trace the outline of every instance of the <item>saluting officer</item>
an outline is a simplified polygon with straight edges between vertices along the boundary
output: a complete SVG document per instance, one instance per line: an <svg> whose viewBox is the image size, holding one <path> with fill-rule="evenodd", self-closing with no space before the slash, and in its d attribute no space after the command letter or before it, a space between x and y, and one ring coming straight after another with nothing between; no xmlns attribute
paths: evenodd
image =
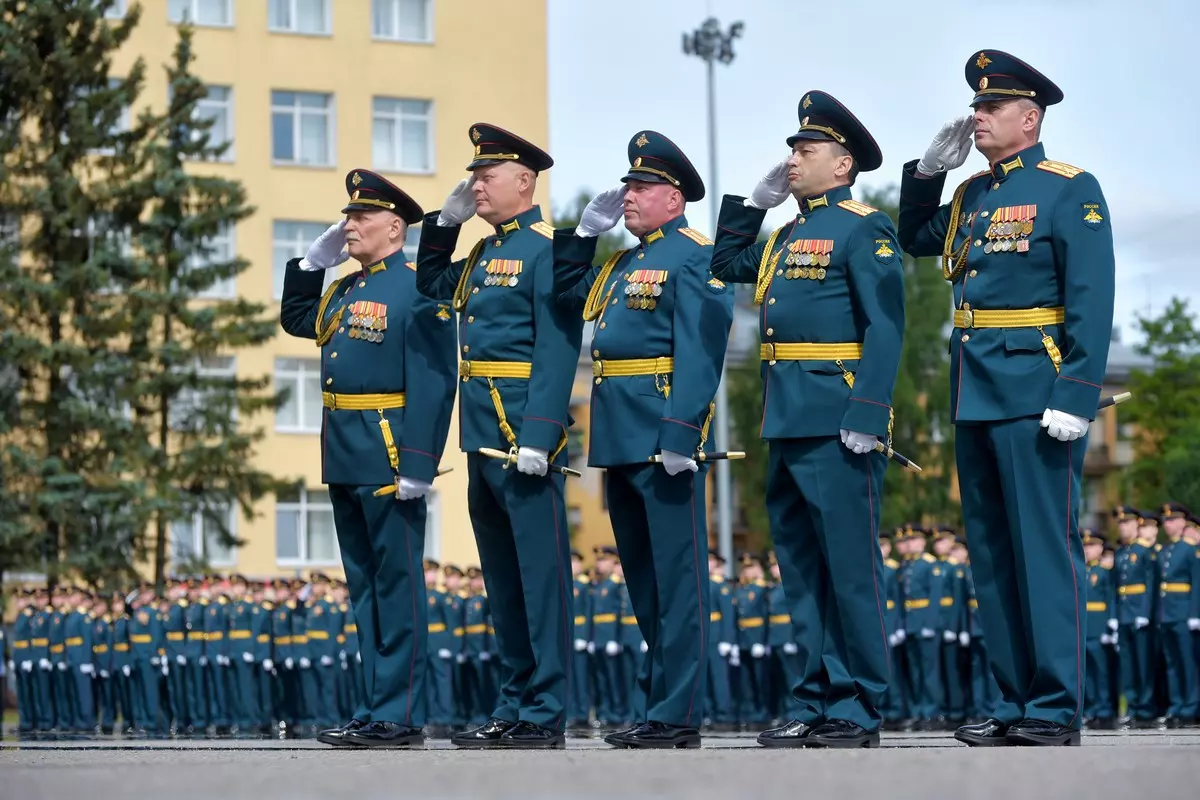
<svg viewBox="0 0 1200 800"><path fill-rule="evenodd" d="M1111 335L1114 289L1114 259L1109 213L1097 180L1082 169L1047 159L1039 139L1046 108L1063 100L1063 92L1045 76L1016 57L995 49L972 53L965 68L975 113L944 125L923 158L904 165L900 204L900 238L905 251L916 257L943 255L944 275L954 286L956 332L951 338L951 400L964 520L974 560L974 576L990 659L1003 695L991 720L959 729L955 737L969 744L1078 744L1082 716L1084 677L1083 650L1086 580L1078 522L1081 475L1089 420L1095 418ZM971 136L990 166L961 184L948 205L939 205L947 170L959 167L970 153Z"/></svg>
<svg viewBox="0 0 1200 800"><path fill-rule="evenodd" d="M421 222L422 208L400 188L373 172L360 168L347 173L345 218L320 236L303 259L288 261L281 309L281 324L292 335L315 340L321 349L323 394L322 481L329 485L338 536L360 642L366 698L347 725L322 732L325 743L391 747L421 744L425 713L426 600L421 568L426 526L426 501L445 445L456 384L455 330L451 306L425 297L416 290L415 265L406 261L402 250L409 226ZM347 259L342 247L361 267L335 282L322 296L323 271Z"/></svg>
<svg viewBox="0 0 1200 800"><path fill-rule="evenodd" d="M550 156L535 145L496 126L479 123L469 129L475 155L467 167L473 176L458 183L440 210L426 215L418 257L418 287L429 296L452 302L460 317L460 442L468 463L468 505L485 578L506 678L491 719L481 727L455 734L453 743L462 747L563 747L570 684L573 605L563 474L548 474L550 464L566 465L568 409L580 344L582 321L553 302L552 228L533 201L539 174L554 165ZM494 227L494 233L478 241L465 260L452 260L461 225L476 213ZM481 447L511 451L517 470L478 452Z"/></svg>
<svg viewBox="0 0 1200 800"><path fill-rule="evenodd" d="M798 104L799 130L786 140L792 153L765 176L748 199L728 194L723 200L712 271L721 280L753 284L760 317L764 411L761 435L770 442L767 497L772 533L793 620L797 620L803 673L795 691L804 711L787 725L764 732L759 743L770 746L875 746L881 721L879 707L889 679L890 657L886 631L882 560L877 541L886 457L875 446L891 447L891 396L898 369L904 328L904 289L901 256L890 218L851 197L857 175L880 167L883 156L869 131L842 103L823 91L809 91ZM800 212L762 244L755 243L767 209L781 204L791 193Z"/></svg>

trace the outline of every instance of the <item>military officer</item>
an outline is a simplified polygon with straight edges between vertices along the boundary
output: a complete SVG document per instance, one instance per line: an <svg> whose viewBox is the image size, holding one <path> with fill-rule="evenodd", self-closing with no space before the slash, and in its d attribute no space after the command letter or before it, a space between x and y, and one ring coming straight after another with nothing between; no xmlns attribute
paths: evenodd
<svg viewBox="0 0 1200 800"><path fill-rule="evenodd" d="M1085 699L1086 703L1086 721L1090 728L1111 728L1113 724L1112 712L1113 704L1109 694L1109 677L1104 646L1110 642L1112 633L1115 628L1115 594L1110 571L1101 565L1100 559L1103 552L1104 540L1088 527L1081 532L1087 568L1086 677Z"/></svg>
<svg viewBox="0 0 1200 800"><path fill-rule="evenodd" d="M466 571L470 596L465 603L464 616L464 653L467 659L464 668L464 692L466 696L464 702L468 710L468 725L476 726L484 724L493 707L495 693L489 673L488 599L484 589L483 573L478 566L469 566Z"/></svg>
<svg viewBox="0 0 1200 800"><path fill-rule="evenodd" d="M1089 421L1095 417L1111 335L1114 289L1114 257L1108 208L1097 180L1082 169L1047 159L1039 135L1047 107L1063 100L1063 92L1043 74L1014 56L994 49L973 52L965 66L974 112L943 127L922 159L905 164L900 199L900 238L905 251L916 257L943 255L945 277L954 284L956 330L951 338L951 398L962 505L989 654L1003 696L990 721L958 730L957 737L968 744L1077 744L1082 720L1085 575L1078 525L1079 487ZM946 172L961 165L970 153L971 136L990 167L960 184L949 205L939 205Z"/></svg>
<svg viewBox="0 0 1200 800"><path fill-rule="evenodd" d="M568 725L573 728L586 728L589 722L592 707L591 676L587 646L591 638L590 630L591 588L589 577L584 570L582 555L577 549L571 549L571 564L573 579L574 616L573 625L573 674L575 678L572 685L571 707Z"/></svg>
<svg viewBox="0 0 1200 800"><path fill-rule="evenodd" d="M905 526L904 534L908 547L907 560L902 572L902 584L907 663L908 669L910 706L916 730L933 731L938 710L938 699L940 695L938 675L939 653L941 638L938 633L941 569L935 556L925 552L927 529L915 523Z"/></svg>
<svg viewBox="0 0 1200 800"><path fill-rule="evenodd" d="M626 151L630 166L619 187L599 193L585 208L577 227L555 233L555 291L562 306L594 323L591 350L594 377L589 466L607 468L606 495L633 611L647 649L638 679L648 707L633 729L612 733L605 740L618 747L698 747L707 679L706 660L711 594L707 587L706 469L701 470L713 416L713 401L719 381L732 318L732 291L710 273L711 241L688 225L684 207L706 195L703 181L684 153L663 134L645 129L631 137ZM592 265L599 236L622 220L640 244L618 252L597 268Z"/></svg>
<svg viewBox="0 0 1200 800"><path fill-rule="evenodd" d="M891 728L898 727L903 717L903 698L900 649L905 639L903 624L902 594L899 580L900 563L893 555L894 541L884 532L879 533L879 543L883 565L883 589L885 600L885 627L892 656L892 676L880 705L880 712L885 725Z"/></svg>
<svg viewBox="0 0 1200 800"><path fill-rule="evenodd" d="M737 640L736 615L734 604L734 587L727 583L725 577L726 560L716 549L710 549L708 559L711 601L710 624L707 650L708 672L708 694L705 715L713 724L715 730L731 730L735 728L736 718L731 687L731 668L730 663Z"/></svg>
<svg viewBox="0 0 1200 800"><path fill-rule="evenodd" d="M800 674L798 648L795 642L796 637L790 616L777 558L772 550L768 557L769 568L772 578L768 591L768 635L767 649L770 662L768 684L770 688L768 709L772 720L793 719L802 711L791 688Z"/></svg>
<svg viewBox="0 0 1200 800"><path fill-rule="evenodd" d="M1148 588L1152 582L1153 563L1150 557L1151 549L1138 540L1142 512L1130 505L1114 508L1113 515L1117 522L1120 547L1115 557L1114 580L1116 587L1120 674L1120 686L1125 697L1128 721L1135 727L1155 727L1155 716L1152 704L1152 641L1150 636L1151 598Z"/></svg>
<svg viewBox="0 0 1200 800"><path fill-rule="evenodd" d="M888 215L853 199L851 188L859 173L878 169L883 157L871 134L849 110L828 93L813 90L804 94L798 107L799 131L786 139L792 155L771 169L748 198L724 197L711 269L718 279L755 285L754 302L762 307L760 326L764 406L762 436L771 443L767 507L792 619L807 621L798 644L805 670L796 690L803 712L785 726L764 732L759 742L787 746L873 746L878 742L879 706L889 678L890 656L886 632L882 561L878 545L880 502L886 458L875 446L890 447L892 423L891 395L899 364L904 326L904 292L901 256ZM791 194L800 213L763 243L755 243L767 209L781 204Z"/></svg>
<svg viewBox="0 0 1200 800"><path fill-rule="evenodd" d="M32 604L33 590L18 589L13 592L16 612L11 643L13 667L15 674L18 717L18 734L23 737L32 734L37 728L37 722L35 678L35 661L31 655L33 633L33 620L36 614Z"/></svg>
<svg viewBox="0 0 1200 800"><path fill-rule="evenodd" d="M938 619L938 634L942 641L938 671L940 687L939 700L939 721L956 727L964 723L965 705L962 654L960 636L966 631L964 573L961 564L954 559L952 554L957 538L956 530L946 525L936 525L934 553L939 562Z"/></svg>
<svg viewBox="0 0 1200 800"><path fill-rule="evenodd" d="M743 553L740 559L740 580L734 596L738 634L737 647L738 657L733 660L737 677L737 698L739 709L739 721L744 724L761 724L768 719L766 706L769 689L767 646L768 588L764 579L761 557L754 553Z"/></svg>
<svg viewBox="0 0 1200 800"><path fill-rule="evenodd" d="M570 692L573 606L563 475L548 468L567 464L568 405L580 346L582 320L553 302L552 229L533 200L539 174L554 165L551 157L531 142L493 125L477 123L468 130L475 153L467 168L473 175L457 184L441 209L426 215L418 256L418 287L429 296L453 303L460 316L460 444L468 456L468 502L506 677L491 719L483 726L456 734L451 741L462 747L562 747ZM478 241L465 260L451 260L462 224L476 214L494 227L494 233ZM479 448L509 450L516 467L480 454Z"/></svg>
<svg viewBox="0 0 1200 800"><path fill-rule="evenodd" d="M320 737L325 743L393 747L421 744L425 710L426 596L420 568L426 528L426 503L446 441L456 384L454 313L449 304L426 298L417 291L415 267L402 254L408 227L422 221L422 208L399 187L370 170L356 169L346 174L345 218L320 236L303 259L288 261L281 309L281 326L293 336L315 339L321 350L323 399L322 480L328 485L360 643L366 699L346 726L326 730ZM322 296L323 272L348 258L358 261L361 267L334 282Z"/></svg>
<svg viewBox="0 0 1200 800"><path fill-rule="evenodd" d="M1200 629L1200 610L1193 584L1200 552L1194 544L1184 540L1184 529L1191 512L1182 503L1168 502L1161 508L1162 524L1168 539L1158 556L1159 580L1159 597L1157 603L1157 621L1167 679L1168 706L1165 721L1167 728L1177 728L1192 724L1197 716L1198 693L1197 664L1192 641L1192 631Z"/></svg>

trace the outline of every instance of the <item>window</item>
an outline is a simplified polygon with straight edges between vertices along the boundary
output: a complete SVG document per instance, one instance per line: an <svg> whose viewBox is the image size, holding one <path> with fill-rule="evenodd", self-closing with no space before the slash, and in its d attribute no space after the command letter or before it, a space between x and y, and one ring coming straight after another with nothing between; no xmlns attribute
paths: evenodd
<svg viewBox="0 0 1200 800"><path fill-rule="evenodd" d="M373 10L372 33L374 37L399 41L432 42L433 38L432 13L432 0L372 0Z"/></svg>
<svg viewBox="0 0 1200 800"><path fill-rule="evenodd" d="M215 505L195 513L188 519L174 521L170 525L171 557L175 564L202 559L211 565L230 565L235 562L234 547L223 541L221 533L222 521L231 536L235 534L235 519L231 508L224 505Z"/></svg>
<svg viewBox="0 0 1200 800"><path fill-rule="evenodd" d="M426 496L427 506L424 558L440 560L442 539L441 534L441 512L440 495L437 489L431 489Z"/></svg>
<svg viewBox="0 0 1200 800"><path fill-rule="evenodd" d="M113 0L112 4L104 12L104 17L111 19L119 19L124 18L126 11L126 0Z"/></svg>
<svg viewBox="0 0 1200 800"><path fill-rule="evenodd" d="M333 129L332 95L325 94L273 91L272 96L272 155L275 163L296 165L329 166L333 163L332 133Z"/></svg>
<svg viewBox="0 0 1200 800"><path fill-rule="evenodd" d="M131 114L128 106L123 106L103 137L111 138L127 132L131 129ZM102 155L113 155L116 151L110 146L91 148L90 152ZM101 128L100 108L96 107L88 110L93 115L93 127ZM108 81L108 89L115 90L120 88L124 79L120 78L110 77ZM86 99L91 92L91 89L83 89L80 93L81 99ZM67 132L63 131L62 137L65 141Z"/></svg>
<svg viewBox="0 0 1200 800"><path fill-rule="evenodd" d="M322 223L282 220L274 220L273 225L273 257L272 265L274 280L274 297L278 299L282 297L286 263L293 258L302 258L306 253L309 246L327 229L331 223ZM327 270L326 285L339 274L337 269Z"/></svg>
<svg viewBox="0 0 1200 800"><path fill-rule="evenodd" d="M208 130L209 146L215 148L232 144L234 135L233 118L233 89L227 86L208 86L206 97L197 103L195 115L198 119L212 120L213 124ZM220 161L233 161L233 150L231 145L221 156Z"/></svg>
<svg viewBox="0 0 1200 800"><path fill-rule="evenodd" d="M326 35L331 34L330 0L270 0L269 15L269 30L279 32Z"/></svg>
<svg viewBox="0 0 1200 800"><path fill-rule="evenodd" d="M276 431L288 433L320 433L322 414L321 362L317 359L277 358L275 364L275 390L287 390L288 395L276 414Z"/></svg>
<svg viewBox="0 0 1200 800"><path fill-rule="evenodd" d="M403 250L404 256L409 261L416 262L421 236L421 225L408 227Z"/></svg>
<svg viewBox="0 0 1200 800"><path fill-rule="evenodd" d="M203 416L206 409L211 403L208 395L215 390L205 388L185 387L178 393L170 404L169 415L170 429L177 431L198 431L214 427L203 424ZM202 359L194 373L201 379L228 379L232 382L236 377L236 368L235 359L230 356L215 356ZM229 409L229 423L236 419L236 405ZM223 396L233 392L222 392Z"/></svg>
<svg viewBox="0 0 1200 800"><path fill-rule="evenodd" d="M336 565L340 562L340 552L337 543L332 504L327 489L307 490L301 488L289 493L283 493L278 496L276 508L276 557L278 566L290 566L311 564Z"/></svg>
<svg viewBox="0 0 1200 800"><path fill-rule="evenodd" d="M202 242L203 250L190 256L184 268L186 270L202 269L208 267L228 264L236 258L234 244L234 232L233 225L223 224L218 233L211 237L206 237ZM196 297L202 299L229 299L235 296L235 277L217 278L212 284L197 292Z"/></svg>
<svg viewBox="0 0 1200 800"><path fill-rule="evenodd" d="M218 26L227 27L233 25L233 0L169 0L168 15L170 21L176 23L187 21L200 26Z"/></svg>
<svg viewBox="0 0 1200 800"><path fill-rule="evenodd" d="M433 171L432 102L424 100L400 99L377 97L373 99L372 135L373 145L373 161L375 169L385 171L428 173Z"/></svg>

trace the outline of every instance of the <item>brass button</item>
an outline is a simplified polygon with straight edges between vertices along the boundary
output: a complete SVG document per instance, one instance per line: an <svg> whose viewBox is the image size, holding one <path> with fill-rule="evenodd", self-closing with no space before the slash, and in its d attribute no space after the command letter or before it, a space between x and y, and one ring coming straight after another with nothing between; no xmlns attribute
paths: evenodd
<svg viewBox="0 0 1200 800"><path fill-rule="evenodd" d="M342 327L339 327L338 332L339 333L343 333L345 329L343 325Z"/></svg>
<svg viewBox="0 0 1200 800"><path fill-rule="evenodd" d="M640 261L640 259L644 259L645 256L643 252L638 252L637 257Z"/></svg>
<svg viewBox="0 0 1200 800"><path fill-rule="evenodd" d="M338 353L335 351L336 352L332 352L330 356L331 359L335 359L337 357Z"/></svg>
<svg viewBox="0 0 1200 800"><path fill-rule="evenodd" d="M477 265L477 266L482 267L486 267L488 261L484 260L480 260Z"/></svg>
<svg viewBox="0 0 1200 800"><path fill-rule="evenodd" d="M364 281L360 281L358 285L361 288L366 286L366 282Z"/></svg>
<svg viewBox="0 0 1200 800"><path fill-rule="evenodd" d="M982 246L982 240L978 239L976 239L974 243L974 246L978 247Z"/></svg>
<svg viewBox="0 0 1200 800"><path fill-rule="evenodd" d="M969 334L963 334L960 340L964 343L968 342L970 338Z"/></svg>
<svg viewBox="0 0 1200 800"><path fill-rule="evenodd" d="M599 358L600 354L598 350L593 350L592 354L594 358Z"/></svg>
<svg viewBox="0 0 1200 800"><path fill-rule="evenodd" d="M776 273L777 276L781 276L785 273L783 269L778 269Z"/></svg>
<svg viewBox="0 0 1200 800"><path fill-rule="evenodd" d="M988 217L989 213L987 210L981 212L981 217L985 218Z"/></svg>
<svg viewBox="0 0 1200 800"><path fill-rule="evenodd" d="M469 352L469 345L465 345L461 348L464 353Z"/></svg>
<svg viewBox="0 0 1200 800"><path fill-rule="evenodd" d="M477 286L472 289L472 294L478 294L479 292L479 287Z"/></svg>
<svg viewBox="0 0 1200 800"><path fill-rule="evenodd" d="M594 381L596 385L600 385L601 384L603 379L601 377L597 377Z"/></svg>
<svg viewBox="0 0 1200 800"><path fill-rule="evenodd" d="M768 336L773 335L773 328L769 328L765 331Z"/></svg>
<svg viewBox="0 0 1200 800"><path fill-rule="evenodd" d="M976 277L978 273L977 274L977 270L973 269L969 272L969 277Z"/></svg>
<svg viewBox="0 0 1200 800"><path fill-rule="evenodd" d="M473 315L470 315L467 320L468 323L473 323L475 319Z"/></svg>
<svg viewBox="0 0 1200 800"><path fill-rule="evenodd" d="M805 224L806 220L805 218L801 216L802 217L798 217L797 222L799 224Z"/></svg>
<svg viewBox="0 0 1200 800"><path fill-rule="evenodd" d="M601 330L602 329L605 329L607 323L605 322L601 322L599 326Z"/></svg>
<svg viewBox="0 0 1200 800"><path fill-rule="evenodd" d="M777 362L775 360L771 360L768 362L769 366L773 366L776 365Z"/></svg>
<svg viewBox="0 0 1200 800"><path fill-rule="evenodd" d="M618 304L618 300L616 299L615 298L612 302L612 306L613 304L614 306Z"/></svg>
<svg viewBox="0 0 1200 800"><path fill-rule="evenodd" d="M999 182L994 182L992 186L992 190L997 190L1000 186Z"/></svg>
<svg viewBox="0 0 1200 800"><path fill-rule="evenodd" d="M333 381L334 380L330 377L325 380L326 385L331 385Z"/></svg>
<svg viewBox="0 0 1200 800"><path fill-rule="evenodd" d="M769 305L774 305L776 301L775 298L771 298L769 301Z"/></svg>
<svg viewBox="0 0 1200 800"><path fill-rule="evenodd" d="M494 243L495 248L496 247L500 247L502 244L501 240L497 239Z"/></svg>

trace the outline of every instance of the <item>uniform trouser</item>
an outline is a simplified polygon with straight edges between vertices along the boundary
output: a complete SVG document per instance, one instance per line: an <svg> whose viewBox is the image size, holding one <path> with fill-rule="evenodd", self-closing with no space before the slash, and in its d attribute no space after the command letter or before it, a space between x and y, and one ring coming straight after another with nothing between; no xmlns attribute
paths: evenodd
<svg viewBox="0 0 1200 800"><path fill-rule="evenodd" d="M313 714L315 723L322 728L332 727L337 724L336 719L340 717L337 706L337 680L340 669L340 664L336 656L331 665L322 665L315 659L312 668L316 684L316 703Z"/></svg>
<svg viewBox="0 0 1200 800"><path fill-rule="evenodd" d="M211 722L211 695L207 692L206 681L206 672L211 662L201 665L200 657L194 656L189 656L186 666L181 669L186 675L187 706L190 725L202 729L208 726Z"/></svg>
<svg viewBox="0 0 1200 800"><path fill-rule="evenodd" d="M55 727L61 731L69 731L75 728L76 718L74 699L74 683L69 670L72 669L63 662L52 663L52 671L51 694L53 701Z"/></svg>
<svg viewBox="0 0 1200 800"><path fill-rule="evenodd" d="M883 565L878 543L879 515L886 457L879 453L854 454L836 436L770 441L766 503L790 617L808 623L796 632L803 672L795 691L803 710L797 719L810 725L829 719L846 720L872 732L880 726L879 704L888 684L891 665L884 618Z"/></svg>
<svg viewBox="0 0 1200 800"><path fill-rule="evenodd" d="M941 713L949 719L956 720L963 718L965 711L965 684L962 666L963 650L957 638L952 642L942 642L940 649L941 653L940 671L942 687L942 693L940 697Z"/></svg>
<svg viewBox="0 0 1200 800"><path fill-rule="evenodd" d="M461 640L457 640L460 646L459 651L455 656L452 667L452 686L453 710L451 722L452 726L463 727L470 717L470 711L467 706L468 698L465 684L466 678L466 658L461 652Z"/></svg>
<svg viewBox="0 0 1200 800"><path fill-rule="evenodd" d="M108 678L99 675L99 669L92 683L93 692L98 713L99 723L102 729L111 730L114 726L118 711L118 694L116 684L116 677L110 669Z"/></svg>
<svg viewBox="0 0 1200 800"><path fill-rule="evenodd" d="M136 727L153 733L158 729L160 709L159 692L161 668L152 665L149 658L133 659L132 668L131 690L133 711Z"/></svg>
<svg viewBox="0 0 1200 800"><path fill-rule="evenodd" d="M709 642L707 665L708 676L707 681L708 693L705 715L715 723L728 724L735 721L730 682L730 670L727 659L719 654L716 642Z"/></svg>
<svg viewBox="0 0 1200 800"><path fill-rule="evenodd" d="M1138 629L1133 625L1123 625L1118 628L1119 653L1122 689L1127 703L1127 712L1130 717L1141 720L1154 719L1153 695L1152 640L1149 626Z"/></svg>
<svg viewBox="0 0 1200 800"><path fill-rule="evenodd" d="M428 653L427 666L428 673L427 690L427 717L429 722L436 725L448 725L452 722L454 697L453 693L453 658L440 658L435 650Z"/></svg>
<svg viewBox="0 0 1200 800"><path fill-rule="evenodd" d="M785 653L782 644L773 645L769 656L770 664L770 676L771 698L769 706L770 715L774 718L788 720L796 718L801 713L801 707L792 690L793 686L800 676L800 660L799 653Z"/></svg>
<svg viewBox="0 0 1200 800"><path fill-rule="evenodd" d="M906 648L909 683L910 711L915 720L931 721L938 715L940 691L939 659L940 641L935 637L922 638L918 629L907 634Z"/></svg>
<svg viewBox="0 0 1200 800"><path fill-rule="evenodd" d="M244 730L258 724L262 714L260 707L255 673L261 671L261 665L256 661L246 662L241 653L236 653L231 656L232 662L231 669L234 689L231 695L231 714L234 723Z"/></svg>
<svg viewBox="0 0 1200 800"><path fill-rule="evenodd" d="M627 712L624 718L631 721L645 720L647 712L647 697L644 687L645 681L649 680L648 673L652 666L649 653L643 654L640 649L640 642L623 643L619 656L621 673L624 681L623 688ZM698 705L696 713L702 717L702 709Z"/></svg>
<svg viewBox="0 0 1200 800"><path fill-rule="evenodd" d="M888 722L896 722L904 718L903 705L903 694L904 672L902 666L901 646L891 647L892 677L881 699L879 709L882 718Z"/></svg>
<svg viewBox="0 0 1200 800"><path fill-rule="evenodd" d="M1098 637L1086 640L1086 678L1085 705L1087 717L1097 719L1110 719L1112 704L1109 695L1109 679L1104 648Z"/></svg>
<svg viewBox="0 0 1200 800"><path fill-rule="evenodd" d="M769 687L769 676L767 657L754 658L748 655L749 646L741 649L740 665L736 672L738 676L738 699L739 721L749 723L761 723L767 721L767 699Z"/></svg>
<svg viewBox="0 0 1200 800"><path fill-rule="evenodd" d="M207 666L203 667L204 693L207 697L209 711L208 724L220 727L228 727L230 723L227 689L227 672L228 668L217 663L216 656L210 656Z"/></svg>
<svg viewBox="0 0 1200 800"><path fill-rule="evenodd" d="M976 718L992 718L995 704L999 701L1000 691L989 663L987 649L981 637L972 637L969 649L971 684L971 694L968 716Z"/></svg>
<svg viewBox="0 0 1200 800"><path fill-rule="evenodd" d="M607 723L618 723L628 720L627 686L622 673L622 660L620 654L610 655L601 648L605 646L597 643L594 658L594 665L596 681L596 692L597 718Z"/></svg>
<svg viewBox="0 0 1200 800"><path fill-rule="evenodd" d="M609 467L606 492L611 520L633 611L647 649L639 676L640 690L645 699L644 719L639 708L630 708L634 722L651 721L696 728L701 724L707 688L707 660L711 598L707 561L708 540L706 519L705 480L708 471L686 472L671 476L658 464ZM642 657L637 648L626 648L634 659ZM631 706L641 705L634 691L631 695Z"/></svg>
<svg viewBox="0 0 1200 800"><path fill-rule="evenodd" d="M35 724L38 731L48 731L56 726L55 700L54 691L55 670L40 669L35 661L33 682L34 690L34 707L36 711Z"/></svg>
<svg viewBox="0 0 1200 800"><path fill-rule="evenodd" d="M90 732L97 726L97 711L93 683L93 676L82 672L78 665L71 665L68 670L72 681L72 698L75 717L74 729Z"/></svg>
<svg viewBox="0 0 1200 800"><path fill-rule="evenodd" d="M571 658L574 608L569 536L564 499L564 476L553 473L542 476L526 475L482 455L468 453L468 505L492 612L497 648L505 667L494 717L509 721L524 721L553 730L563 730L572 681ZM565 450L557 460L566 461Z"/></svg>
<svg viewBox="0 0 1200 800"><path fill-rule="evenodd" d="M579 720L586 721L590 718L592 706L592 700L589 657L586 649L580 650L576 649L571 655L573 680L570 701L569 717L573 720Z"/></svg>
<svg viewBox="0 0 1200 800"><path fill-rule="evenodd" d="M1186 621L1160 624L1159 632L1162 643L1168 683L1168 705L1167 712L1170 716L1186 719L1190 719L1196 716L1198 703L1197 664L1191 632L1188 628Z"/></svg>
<svg viewBox="0 0 1200 800"><path fill-rule="evenodd" d="M36 666L29 672L25 672L21 667L21 661L16 661L16 688L19 731L33 731L36 726L37 712L35 704L35 674L37 670Z"/></svg>
<svg viewBox="0 0 1200 800"><path fill-rule="evenodd" d="M381 721L421 728L425 723L427 636L427 605L422 563L424 554L427 502L423 499L400 501L394 496L374 497L376 487L332 485L330 489L338 538L357 629L362 670L363 700L352 715L363 722Z"/></svg>
<svg viewBox="0 0 1200 800"><path fill-rule="evenodd" d="M1086 578L1078 521L1082 468L1088 437L1064 443L1049 436L1036 417L956 426L956 452L962 506L976 587L980 623L987 639L991 664L1001 690L995 718L1010 724L1027 717L1077 729L1081 722L1085 673L1083 651Z"/></svg>
<svg viewBox="0 0 1200 800"><path fill-rule="evenodd" d="M255 663L255 671L260 703L260 713L259 722L265 729L269 729L273 723L280 718L277 694L278 690L278 665L271 671L262 668L261 663Z"/></svg>

